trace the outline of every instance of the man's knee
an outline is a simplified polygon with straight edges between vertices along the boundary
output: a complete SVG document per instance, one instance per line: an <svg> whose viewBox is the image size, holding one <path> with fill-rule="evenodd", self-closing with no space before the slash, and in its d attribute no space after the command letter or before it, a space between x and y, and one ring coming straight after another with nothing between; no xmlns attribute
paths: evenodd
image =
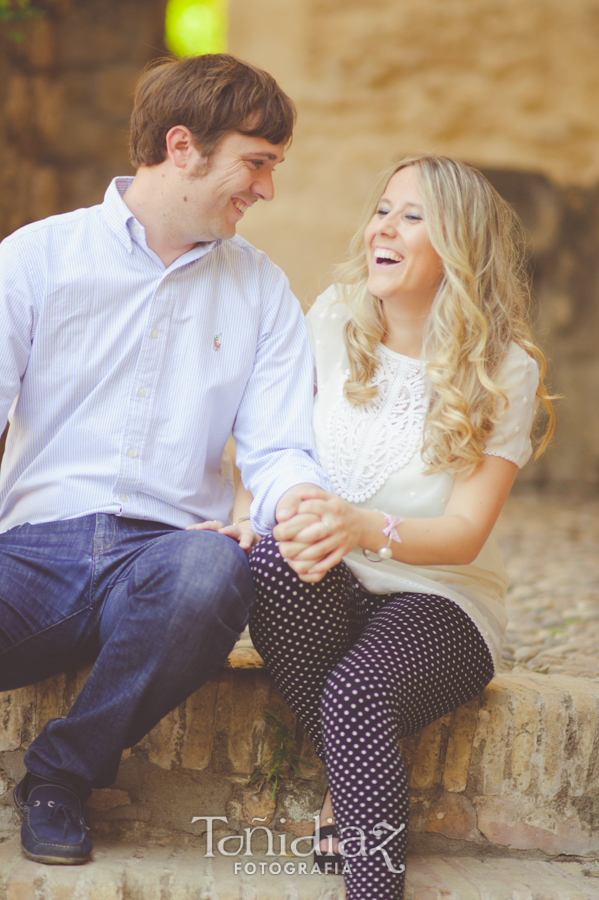
<svg viewBox="0 0 599 900"><path fill-rule="evenodd" d="M169 608L169 616L182 628L192 627L197 622L204 624L211 620L218 620L232 630L239 632L245 627L254 601L253 584L246 554L235 541L217 533L204 531L175 532L169 549L165 576L169 583L166 601Z"/></svg>

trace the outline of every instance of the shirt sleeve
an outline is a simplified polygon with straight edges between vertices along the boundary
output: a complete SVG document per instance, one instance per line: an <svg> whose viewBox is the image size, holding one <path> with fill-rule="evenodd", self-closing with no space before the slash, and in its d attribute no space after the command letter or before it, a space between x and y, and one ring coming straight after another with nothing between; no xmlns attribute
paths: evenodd
<svg viewBox="0 0 599 900"><path fill-rule="evenodd" d="M253 370L240 405L233 430L237 448L237 460L243 482L254 497L251 509L253 527L261 534L269 533L274 526L276 505L283 494L298 483L312 483L328 491L333 490L330 481L320 466L314 443L312 423L313 385L313 360L304 319L299 303L290 291L286 277L275 266L270 266L263 288L264 304L260 335Z"/></svg>
<svg viewBox="0 0 599 900"><path fill-rule="evenodd" d="M485 444L484 454L502 457L517 464L521 469L532 455L531 429L538 402L536 395L539 382L539 371L536 361L517 345L512 343L497 380L508 400L508 405L502 404L503 410L494 429Z"/></svg>
<svg viewBox="0 0 599 900"><path fill-rule="evenodd" d="M36 319L36 307L33 288L30 282L27 269L19 251L18 241L14 235L0 243L0 434L4 430L10 408L20 389L21 381L27 368Z"/></svg>

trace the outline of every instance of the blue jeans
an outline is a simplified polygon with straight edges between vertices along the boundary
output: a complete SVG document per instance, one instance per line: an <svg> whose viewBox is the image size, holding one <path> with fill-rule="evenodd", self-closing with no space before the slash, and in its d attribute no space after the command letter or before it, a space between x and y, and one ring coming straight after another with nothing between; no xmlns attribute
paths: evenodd
<svg viewBox="0 0 599 900"><path fill-rule="evenodd" d="M71 520L17 527L0 535L0 690L15 689L96 659L93 671L66 718L51 720L26 752L25 765L32 774L74 787L84 796L94 787L105 787L115 780L122 750L135 744L163 717L217 672L246 624L255 598L247 557L233 540L210 531L184 531L158 523L99 514Z"/></svg>

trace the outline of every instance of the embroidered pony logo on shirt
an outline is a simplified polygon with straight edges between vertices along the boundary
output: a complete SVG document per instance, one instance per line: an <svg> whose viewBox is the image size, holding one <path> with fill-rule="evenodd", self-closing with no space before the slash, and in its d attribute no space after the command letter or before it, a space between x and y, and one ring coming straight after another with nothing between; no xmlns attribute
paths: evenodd
<svg viewBox="0 0 599 900"><path fill-rule="evenodd" d="M216 353L220 350L221 346L221 341L222 333L219 334L214 336L213 345L213 349Z"/></svg>

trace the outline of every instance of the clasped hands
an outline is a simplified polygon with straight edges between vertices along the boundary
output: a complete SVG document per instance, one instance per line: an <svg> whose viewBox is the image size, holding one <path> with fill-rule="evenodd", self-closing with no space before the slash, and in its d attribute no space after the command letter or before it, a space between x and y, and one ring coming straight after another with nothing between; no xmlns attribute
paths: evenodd
<svg viewBox="0 0 599 900"><path fill-rule="evenodd" d="M313 583L320 581L329 569L338 564L345 555L360 544L362 524L359 511L338 496L326 492L315 485L303 484L293 488L284 495L277 506L276 515L278 523L273 532L282 556L303 581Z"/></svg>

